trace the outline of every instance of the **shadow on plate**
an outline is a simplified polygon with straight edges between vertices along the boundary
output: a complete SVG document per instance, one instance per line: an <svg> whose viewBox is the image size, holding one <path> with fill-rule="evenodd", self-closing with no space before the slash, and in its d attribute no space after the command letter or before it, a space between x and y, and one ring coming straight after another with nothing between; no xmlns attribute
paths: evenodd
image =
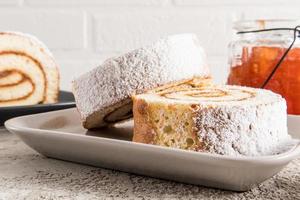
<svg viewBox="0 0 300 200"><path fill-rule="evenodd" d="M88 130L86 133L86 135L91 136L108 138L115 139L130 141L132 141L133 133L133 129L132 122L131 121L127 122L118 124L113 127L107 127L99 129Z"/></svg>

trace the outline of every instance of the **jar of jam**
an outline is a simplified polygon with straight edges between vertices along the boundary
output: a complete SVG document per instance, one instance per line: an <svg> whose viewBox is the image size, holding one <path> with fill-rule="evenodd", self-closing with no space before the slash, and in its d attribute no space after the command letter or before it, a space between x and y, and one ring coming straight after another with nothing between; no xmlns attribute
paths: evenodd
<svg viewBox="0 0 300 200"><path fill-rule="evenodd" d="M228 84L245 86L268 89L280 94L287 100L288 114L300 115L300 42L298 38L299 33L295 27L299 21L289 20L258 20L256 21L240 21L236 23L234 27L237 31L236 38L229 46L229 57L230 71L228 79Z"/></svg>

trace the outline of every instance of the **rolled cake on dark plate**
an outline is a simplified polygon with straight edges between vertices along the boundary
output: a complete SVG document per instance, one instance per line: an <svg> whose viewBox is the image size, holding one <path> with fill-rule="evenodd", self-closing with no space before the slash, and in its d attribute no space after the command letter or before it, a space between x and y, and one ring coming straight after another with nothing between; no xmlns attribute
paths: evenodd
<svg viewBox="0 0 300 200"><path fill-rule="evenodd" d="M36 38L30 35L21 33L11 32L0 32L0 106L10 106L29 105L41 103L54 103L58 100L59 86L59 76L58 67L52 55L45 45Z"/></svg>

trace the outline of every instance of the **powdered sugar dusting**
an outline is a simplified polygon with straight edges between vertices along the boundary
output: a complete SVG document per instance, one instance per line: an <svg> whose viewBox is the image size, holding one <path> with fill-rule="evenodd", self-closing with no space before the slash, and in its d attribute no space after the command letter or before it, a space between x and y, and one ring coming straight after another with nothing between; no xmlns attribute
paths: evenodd
<svg viewBox="0 0 300 200"><path fill-rule="evenodd" d="M257 94L253 97L233 104L219 103L215 104L214 102L202 104L201 103L199 108L195 113L195 117L194 119L199 137L205 145L205 151L225 155L231 155L235 156L240 155L250 156L265 155L271 155L278 151L278 146L283 142L285 142L290 139L287 130L287 125L286 104L285 100L278 95L274 93L258 89L250 89ZM225 86L229 88L233 86Z"/></svg>
<svg viewBox="0 0 300 200"><path fill-rule="evenodd" d="M144 91L171 82L191 78L195 76L206 76L209 72L206 61L206 57L202 48L199 44L197 37L193 34L181 34L162 39L155 43L133 51L116 58L111 58L105 61L102 65L83 75L73 81L73 90L77 106L86 127L89 128L106 125L103 119L107 114L127 104L130 99L131 94L140 93ZM89 120L90 115L92 119Z"/></svg>

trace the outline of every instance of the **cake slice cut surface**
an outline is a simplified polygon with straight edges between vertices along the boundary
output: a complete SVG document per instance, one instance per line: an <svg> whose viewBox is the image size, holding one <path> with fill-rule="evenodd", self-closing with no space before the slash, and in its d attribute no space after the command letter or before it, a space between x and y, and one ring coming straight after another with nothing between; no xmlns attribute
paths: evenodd
<svg viewBox="0 0 300 200"><path fill-rule="evenodd" d="M52 55L46 46L33 36L27 34L12 32L0 32L0 106L5 106L28 105L40 103L54 103L57 101L59 89L59 76L58 67Z"/></svg>
<svg viewBox="0 0 300 200"><path fill-rule="evenodd" d="M214 153L223 155L246 156L269 155L276 152L278 146L283 142L287 141L290 137L287 132L286 117L286 101L280 96L270 91L245 87L235 86L216 86L204 87L191 84L192 80L186 82L158 90L154 90L147 93L133 96L134 134L133 141L150 144L196 151Z"/></svg>

